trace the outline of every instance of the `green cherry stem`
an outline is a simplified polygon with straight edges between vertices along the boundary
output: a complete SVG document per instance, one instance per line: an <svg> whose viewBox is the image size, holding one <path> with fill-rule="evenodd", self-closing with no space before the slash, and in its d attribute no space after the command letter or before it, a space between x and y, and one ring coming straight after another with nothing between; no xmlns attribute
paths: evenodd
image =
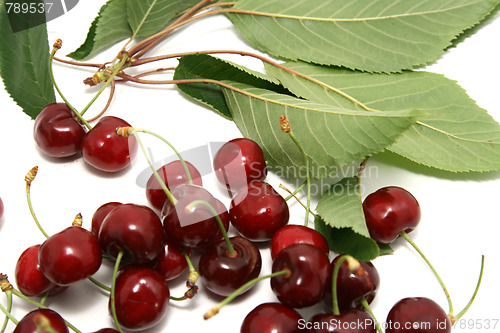
<svg viewBox="0 0 500 333"><path fill-rule="evenodd" d="M483 254L481 261L481 265L480 272L477 284L473 294L471 298L465 308L455 316L451 319L454 321L461 318L468 310L471 306L479 290L483 275L484 271L484 265L485 257Z"/></svg>
<svg viewBox="0 0 500 333"><path fill-rule="evenodd" d="M359 261L349 255L341 255L341 256L336 263L333 269L332 276L332 301L333 315L340 316L340 311L338 301L337 282L340 269L342 264L347 261L350 266L359 266ZM351 270L355 270L354 268Z"/></svg>
<svg viewBox="0 0 500 333"><path fill-rule="evenodd" d="M311 185L309 165L309 159L303 148L295 136L291 129L290 123L286 117L282 115L280 118L280 127L283 132L288 134L299 150L304 160L306 168L306 176L307 196L307 200L305 220L304 224L307 228L308 225L310 209L311 201Z"/></svg>
<svg viewBox="0 0 500 333"><path fill-rule="evenodd" d="M0 283L0 287L5 294L7 299L7 306L6 310L2 305L1 309L2 311L5 315L5 319L3 324L0 330L0 333L4 333L7 327L9 320L11 320L14 324L18 325L18 321L11 315L12 305L12 293L11 289L12 287L8 281L7 282L7 277L4 275L0 275L1 280Z"/></svg>
<svg viewBox="0 0 500 333"><path fill-rule="evenodd" d="M7 327L8 322L9 320L13 322L16 326L19 322L11 313L11 308L7 307L7 310L0 302L0 311L2 311L5 315L5 320L3 325L0 331L0 333L4 333Z"/></svg>
<svg viewBox="0 0 500 333"><path fill-rule="evenodd" d="M204 319L207 320L219 313L222 308L228 304L242 293L246 289L262 280L279 276L289 276L291 273L289 269L283 269L285 270L278 271L268 275L258 277L251 280L244 284L233 292L232 294L228 296L218 304L214 307L207 311L204 315Z"/></svg>
<svg viewBox="0 0 500 333"><path fill-rule="evenodd" d="M187 287L190 288L195 286L198 280L199 276L199 274L195 268L190 257L187 252L184 246L181 246L181 249L188 265L189 273L187 284Z"/></svg>
<svg viewBox="0 0 500 333"><path fill-rule="evenodd" d="M44 238L48 238L49 236L44 230L36 216L32 205L31 196L31 184L35 178L37 174L38 170L38 166L35 166L27 173L25 177L26 187L26 192L27 200L30 212L33 218L33 219L41 233L46 237Z"/></svg>
<svg viewBox="0 0 500 333"><path fill-rule="evenodd" d="M376 329L378 333L383 333L378 321L377 321L375 316L368 302L364 296L360 299L361 303L366 312L370 315L375 323Z"/></svg>
<svg viewBox="0 0 500 333"><path fill-rule="evenodd" d="M433 273L437 279L442 288L447 300L449 309L448 314L451 317L453 317L453 307L451 298L447 288L446 287L444 282L440 276L437 271L425 255L416 244L408 235L404 230L400 234L419 254L426 263Z"/></svg>
<svg viewBox="0 0 500 333"><path fill-rule="evenodd" d="M116 280L120 263L124 254L124 250L120 250L118 254L117 255L113 271L112 280L112 284L111 288L110 297L111 311L113 319L117 328L120 333L124 333L119 323L116 312L115 296Z"/></svg>
<svg viewBox="0 0 500 333"><path fill-rule="evenodd" d="M298 191L293 192L285 186L282 184L280 184L279 187L280 188L284 190L290 194L288 198L295 198L295 199L307 212L307 208L308 209L306 205L302 203L302 201L298 198L297 197L295 192L297 192ZM309 213L315 217L318 215L310 210L309 209Z"/></svg>

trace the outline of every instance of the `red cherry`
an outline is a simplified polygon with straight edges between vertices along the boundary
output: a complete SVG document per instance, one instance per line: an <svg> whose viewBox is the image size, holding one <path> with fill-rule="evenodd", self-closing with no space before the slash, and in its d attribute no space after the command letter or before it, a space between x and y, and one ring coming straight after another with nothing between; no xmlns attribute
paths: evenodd
<svg viewBox="0 0 500 333"><path fill-rule="evenodd" d="M167 243L157 259L156 265L154 268L157 272L161 274L166 281L172 280L178 277L187 269L188 265L184 253L181 248L181 247L175 244L171 244ZM188 247L186 250L187 255L191 257L191 251Z"/></svg>
<svg viewBox="0 0 500 333"><path fill-rule="evenodd" d="M280 251L290 245L302 243L310 244L320 248L328 255L329 253L329 246L327 241L323 235L314 229L301 225L294 225L290 224L279 229L274 235L270 244L271 256L273 260Z"/></svg>
<svg viewBox="0 0 500 333"><path fill-rule="evenodd" d="M139 266L128 266L119 272L115 284L115 305L117 318L120 325L127 330L144 330L152 327L158 323L165 315L168 308L170 293L167 283L160 274L150 268ZM111 299L109 304L111 305Z"/></svg>
<svg viewBox="0 0 500 333"><path fill-rule="evenodd" d="M242 138L237 138L225 143L217 152L214 158L213 165L216 176L219 182L233 192L241 188L246 186L251 182L255 180L264 180L267 175L267 171L266 164L262 150L258 144L250 139Z"/></svg>
<svg viewBox="0 0 500 333"><path fill-rule="evenodd" d="M178 159L163 166L157 170L160 177L171 192L176 186L182 184L187 184L189 181L184 168L182 164ZM156 210L161 211L167 199L167 197L164 191L160 185L154 174L149 177L146 187L146 196L149 202ZM186 164L194 185L202 186L202 180L201 175L197 169L190 163L186 161Z"/></svg>
<svg viewBox="0 0 500 333"><path fill-rule="evenodd" d="M295 244L289 246L280 252L273 261L272 270L273 274L284 270L289 270L289 274L280 276L271 277L271 288L280 302L287 306L294 308L301 308L311 306L317 304L322 298L324 294L328 277L330 265L329 259L325 252L317 247L309 244Z"/></svg>
<svg viewBox="0 0 500 333"><path fill-rule="evenodd" d="M13 332L16 333L49 333L45 330L39 330L36 323L41 320L47 320L54 332L61 333L68 333L69 330L63 318L56 312L50 309L37 309L32 311L27 314L21 319L16 327Z"/></svg>
<svg viewBox="0 0 500 333"><path fill-rule="evenodd" d="M87 278L96 273L100 267L102 260L100 248L96 238L88 231L81 227L75 226L71 226L58 233L51 236L40 246L38 259L41 271L49 280L58 285L66 286Z"/></svg>
<svg viewBox="0 0 500 333"><path fill-rule="evenodd" d="M220 241L209 246L205 249L200 258L199 263L198 270L200 274L202 284L209 290L214 293L221 296L228 296L247 282L259 276L262 264L262 261L259 249L250 241L241 237L233 237L229 239L236 253L234 256L229 255L227 245L225 241ZM248 291L250 287L241 293Z"/></svg>
<svg viewBox="0 0 500 333"><path fill-rule="evenodd" d="M262 181L252 181L248 186L239 190L232 199L229 213L232 224L242 236L253 241L269 241L277 231L288 223L289 219L289 209L287 204L283 197L277 192L273 188L270 184Z"/></svg>
<svg viewBox="0 0 500 333"><path fill-rule="evenodd" d="M112 210L122 204L119 202L108 202L108 203L101 205L94 213L92 217L91 226L91 232L97 239L99 234L99 233L102 223L105 218L109 213Z"/></svg>
<svg viewBox="0 0 500 333"><path fill-rule="evenodd" d="M98 123L94 126L92 130L85 134L82 141L82 154L85 161L97 169L107 172L116 172L124 169L130 165L131 159L135 156L137 149L137 142L135 137L120 137L115 132L116 128L121 127L127 127L131 125L125 121L116 117L107 116L100 119Z"/></svg>
<svg viewBox="0 0 500 333"><path fill-rule="evenodd" d="M0 197L0 221L3 217L4 211L4 205L2 200Z"/></svg>
<svg viewBox="0 0 500 333"><path fill-rule="evenodd" d="M115 258L122 249L124 252L123 260L130 263L141 264L146 264L156 259L163 249L165 242L165 237L163 227L160 219L152 209L146 206L134 204L121 204L109 212L102 223L99 233L99 244L103 252L114 258Z"/></svg>
<svg viewBox="0 0 500 333"><path fill-rule="evenodd" d="M326 314L319 314L312 317L307 325L310 333L376 333L375 321L366 311L359 309L352 309L340 315Z"/></svg>
<svg viewBox="0 0 500 333"><path fill-rule="evenodd" d="M26 249L21 255L16 263L15 274L16 283L19 290L25 295L30 297L39 296L51 288L55 287L55 284L48 280L42 272L38 260L38 255L40 244L34 245Z"/></svg>
<svg viewBox="0 0 500 333"><path fill-rule="evenodd" d="M76 119L74 114L66 103L54 103L46 106L38 115L35 120L34 129L33 133L35 141L40 149L49 156L54 157L67 157L72 156L80 152L81 144L85 131Z"/></svg>
<svg viewBox="0 0 500 333"><path fill-rule="evenodd" d="M348 261L344 261L340 266L337 279L337 299L340 312L342 313L352 308L362 308L361 298L365 298L369 304L374 300L380 284L380 278L377 270L371 262L359 261L359 267L350 268ZM324 298L324 303L328 311L333 311L332 298L332 276L334 268L339 260L342 256L338 256L332 261Z"/></svg>
<svg viewBox="0 0 500 333"><path fill-rule="evenodd" d="M452 325L448 316L442 308L437 303L430 299L423 297L417 297L413 298L405 298L397 302L392 308L387 317L387 322L389 325L386 330L387 333L398 333L402 332L409 333L448 333L452 331Z"/></svg>
<svg viewBox="0 0 500 333"><path fill-rule="evenodd" d="M306 332L306 330L301 328L301 323L305 324L301 315L296 310L279 303L271 302L269 303L264 303L259 305L247 314L242 323L240 333L295 333Z"/></svg>
<svg viewBox="0 0 500 333"><path fill-rule="evenodd" d="M363 208L368 229L372 238L381 243L388 244L392 242L404 231L408 233L417 227L421 217L420 205L413 195L403 188L392 186L379 189L367 196L363 203Z"/></svg>
<svg viewBox="0 0 500 333"><path fill-rule="evenodd" d="M94 333L118 333L120 332L115 329L111 328L105 328L101 329L97 331L93 332Z"/></svg>

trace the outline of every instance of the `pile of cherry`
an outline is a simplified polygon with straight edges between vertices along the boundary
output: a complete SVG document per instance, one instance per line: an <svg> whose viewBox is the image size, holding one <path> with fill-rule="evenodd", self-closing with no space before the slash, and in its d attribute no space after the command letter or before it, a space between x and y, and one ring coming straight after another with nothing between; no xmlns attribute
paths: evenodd
<svg viewBox="0 0 500 333"><path fill-rule="evenodd" d="M115 332L124 330L147 330L162 321L171 300L186 300L196 296L198 273L202 288L227 298L204 315L208 319L234 298L249 290L260 280L267 278L278 301L259 305L242 320L241 332L269 333L316 332L382 332L368 308L379 288L379 274L372 263L359 261L347 255L338 255L330 262L328 243L320 233L306 226L289 224L288 202L266 181L267 171L262 150L255 142L243 138L232 140L223 145L214 157L213 165L217 179L232 197L229 209L202 186L202 178L195 166L180 159L163 166L147 182L146 195L151 207L136 204L113 202L105 203L95 211L90 232L82 228L78 215L73 225L25 250L20 257L15 268L15 282L20 294L30 298L58 294L76 282L90 278L100 269L103 260L114 260L116 273L111 287L101 286L110 293L109 308L117 327L103 329L98 332ZM103 117L89 132L83 128L65 104L51 104L42 111L35 122L34 137L41 150L50 156L63 157L81 153L85 161L101 170L112 172L124 169L138 148L134 136L117 135L117 128L130 128L128 123L116 117ZM420 221L420 209L417 200L407 191L398 187L387 187L370 194L363 203L368 229L375 240L387 244L414 229ZM394 305L385 322L392 323L385 332L451 332L452 324L448 314L435 302L427 298L405 298ZM29 313L17 324L14 332L68 332L68 323L56 312L35 301L40 308ZM262 258L256 243L269 242L273 262L271 275L260 277ZM178 299L170 295L168 281L179 278L188 268L190 272L185 295ZM327 312L304 320L297 309L323 304ZM189 257L194 250L200 253L198 267L193 267ZM15 290L2 274L0 284L3 291ZM231 224L239 236L228 237L227 232ZM426 321L434 326L425 328L414 326ZM4 207L0 200L0 218Z"/></svg>

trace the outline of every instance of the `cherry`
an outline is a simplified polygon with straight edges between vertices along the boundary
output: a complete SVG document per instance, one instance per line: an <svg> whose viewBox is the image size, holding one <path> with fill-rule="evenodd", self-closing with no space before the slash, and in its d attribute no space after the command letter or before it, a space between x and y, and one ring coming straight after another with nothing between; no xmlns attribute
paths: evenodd
<svg viewBox="0 0 500 333"><path fill-rule="evenodd" d="M116 172L124 169L130 165L131 161L137 150L137 142L135 137L123 137L119 136L115 133L116 128L130 126L126 121L116 117L107 116L100 119L93 129L85 134L82 141L82 151L83 159L89 164L97 169L107 172Z"/></svg>
<svg viewBox="0 0 500 333"><path fill-rule="evenodd" d="M352 258L341 262L337 279L337 299L340 312L342 313L352 308L362 308L361 299L365 298L368 304L372 302L376 295L380 282L380 278L377 270L371 262L359 261ZM338 256L332 261L329 275L324 298L324 302L328 310L333 310L332 301L332 282L334 268L342 256Z"/></svg>
<svg viewBox="0 0 500 333"><path fill-rule="evenodd" d="M16 264L15 271L15 278L18 289L25 295L30 297L35 296L39 296L56 285L49 280L48 280L42 272L38 260L38 256L40 244L31 246L24 251L19 258Z"/></svg>
<svg viewBox="0 0 500 333"><path fill-rule="evenodd" d="M44 327L44 325L49 325L51 329L50 332L64 333L68 333L69 329L64 320L58 313L53 310L49 309L36 309L26 314L19 322L13 332L16 333L48 333L49 331L39 327Z"/></svg>
<svg viewBox="0 0 500 333"><path fill-rule="evenodd" d="M319 314L312 317L307 325L310 333L375 333L376 329L375 322L371 316L365 311L361 309L350 309L350 310L340 315L328 314Z"/></svg>
<svg viewBox="0 0 500 333"><path fill-rule="evenodd" d="M311 306L317 304L322 298L324 294L328 277L330 264L329 259L323 250L315 246L308 244L293 244L280 251L273 262L272 269L273 273L285 270L289 271L287 275L276 276L271 278L271 288L280 302L287 306L294 308L301 308Z"/></svg>
<svg viewBox="0 0 500 333"><path fill-rule="evenodd" d="M241 235L253 241L269 241L277 231L288 223L289 219L289 209L287 204L283 197L268 183L261 181L253 181L245 187L236 192L231 202L229 213L232 224Z"/></svg>
<svg viewBox="0 0 500 333"><path fill-rule="evenodd" d="M214 293L221 296L228 296L240 287L251 280L259 276L261 269L262 261L259 249L250 241L237 235L236 237L228 238L235 251L234 255L230 255L226 241L220 241L209 246L205 249L200 258L198 268L200 275L202 284L209 290ZM249 290L251 286L245 290L240 292L240 294Z"/></svg>
<svg viewBox="0 0 500 333"><path fill-rule="evenodd" d="M415 297L413 298L405 298L397 302L390 311L387 318L387 326L386 333L396 333L400 332L411 333L428 333L451 332L452 328L451 322L448 316L442 308L437 303L430 299L423 297Z"/></svg>
<svg viewBox="0 0 500 333"><path fill-rule="evenodd" d="M102 260L100 248L96 238L88 231L81 227L76 225L69 227L45 240L40 247L38 257L40 268L44 275L52 282L58 285L66 286L87 278L94 274L100 267Z"/></svg>
<svg viewBox="0 0 500 333"><path fill-rule="evenodd" d="M182 249L179 245L167 242L164 248L158 256L156 264L154 268L157 272L161 274L166 281L172 280L178 277L187 269L188 265L186 258ZM188 256L191 256L191 252L189 248L186 251Z"/></svg>
<svg viewBox="0 0 500 333"><path fill-rule="evenodd" d="M296 333L305 332L307 331L301 328L301 323L303 323L303 317L295 310L282 304L275 302L270 302L261 304L260 304L247 314L243 321L240 329L240 333Z"/></svg>
<svg viewBox="0 0 500 333"><path fill-rule="evenodd" d="M174 243L188 247L198 248L202 248L214 241L219 234L219 228L218 223L213 213L205 205L196 205L186 212L186 207L194 201L199 200L206 202L217 210L217 203L214 197L205 189L196 185L186 184L182 184L172 190L172 195L177 201L174 206L170 201L166 202L162 211L163 223L168 240Z"/></svg>
<svg viewBox="0 0 500 333"><path fill-rule="evenodd" d="M130 265L122 269L117 276L115 284L115 303L116 315L120 326L128 330L144 330L150 328L158 323L165 315L168 308L170 293L167 283L159 273L150 268L140 266ZM111 309L112 300L110 299L109 305Z"/></svg>
<svg viewBox="0 0 500 333"><path fill-rule="evenodd" d="M124 250L124 255L123 260L130 263L141 264L146 264L156 259L163 249L165 242L165 237L163 227L160 219L152 209L146 206L134 204L121 204L110 211L104 219L100 228L98 240L102 251L115 259L120 250Z"/></svg>
<svg viewBox="0 0 500 333"><path fill-rule="evenodd" d="M328 256L329 252L329 246L327 241L323 235L314 229L301 225L294 225L290 224L279 229L274 235L271 240L270 246L271 256L273 260L280 251L290 245L301 243L307 243L318 247L324 251Z"/></svg>
<svg viewBox="0 0 500 333"><path fill-rule="evenodd" d="M372 193L366 197L363 203L363 208L368 229L372 238L381 243L390 244L403 232L408 233L417 227L421 217L420 205L413 195L403 188L394 186L389 186L380 189Z"/></svg>
<svg viewBox="0 0 500 333"><path fill-rule="evenodd" d="M0 221L3 217L4 211L4 205L2 200L0 197Z"/></svg>
<svg viewBox="0 0 500 333"><path fill-rule="evenodd" d="M213 163L214 170L218 181L223 185L233 192L241 188L246 186L251 182L255 180L264 180L267 175L267 169L262 149L255 141L244 138L237 138L225 143L217 152L214 158Z"/></svg>
<svg viewBox="0 0 500 333"><path fill-rule="evenodd" d="M35 141L42 152L52 157L67 157L72 156L80 152L82 140L85 134L85 130L75 118L74 114L67 104L63 103L53 103L46 106L38 115L35 120L33 133Z"/></svg>
<svg viewBox="0 0 500 333"><path fill-rule="evenodd" d="M157 172L169 190L173 190L177 186L181 184L187 184L189 180L183 165L178 159L163 166L157 170ZM155 175L151 175L146 186L146 196L149 202L156 210L161 211L167 199L167 197L164 191L160 185ZM202 180L201 175L197 169L190 162L185 162L192 179L193 184L200 186L202 186Z"/></svg>
<svg viewBox="0 0 500 333"><path fill-rule="evenodd" d="M91 226L91 232L97 239L99 234L99 233L102 223L105 218L109 213L112 210L122 204L119 202L109 202L100 206L94 213L92 217Z"/></svg>
<svg viewBox="0 0 500 333"><path fill-rule="evenodd" d="M101 329L97 331L93 332L94 333L118 333L120 332L115 329L111 328L105 328Z"/></svg>

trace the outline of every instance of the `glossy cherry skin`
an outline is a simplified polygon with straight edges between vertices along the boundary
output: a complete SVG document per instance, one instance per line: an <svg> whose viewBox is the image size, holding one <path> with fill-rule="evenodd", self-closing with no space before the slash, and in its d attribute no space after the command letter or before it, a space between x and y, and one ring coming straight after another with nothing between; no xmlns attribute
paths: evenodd
<svg viewBox="0 0 500 333"><path fill-rule="evenodd" d="M166 243L163 250L158 257L154 268L157 272L161 274L166 281L169 281L175 279L181 275L187 269L188 265L184 253L179 245L170 243ZM188 256L191 256L191 250L188 248L186 248L186 252Z"/></svg>
<svg viewBox="0 0 500 333"><path fill-rule="evenodd" d="M16 264L15 271L15 278L18 289L25 295L30 297L39 296L55 286L55 284L46 278L42 272L38 260L38 255L40 244L29 247L21 254Z"/></svg>
<svg viewBox="0 0 500 333"><path fill-rule="evenodd" d="M37 320L48 320L52 329L58 333L68 333L69 330L63 318L56 312L50 309L37 309L32 311L27 314L21 319L16 327L13 332L16 333L49 333L44 330L40 331L37 326L36 323Z"/></svg>
<svg viewBox="0 0 500 333"><path fill-rule="evenodd" d="M4 211L4 205L2 200L0 197L0 221L3 217Z"/></svg>
<svg viewBox="0 0 500 333"><path fill-rule="evenodd" d="M271 256L273 260L279 252L290 245L302 243L310 244L318 247L324 251L328 256L329 252L329 246L327 241L323 235L314 229L301 225L297 225L289 224L279 229L274 235L271 240L270 246Z"/></svg>
<svg viewBox="0 0 500 333"><path fill-rule="evenodd" d="M105 328L101 329L97 331L93 332L94 333L118 333L120 332L115 329L111 328Z"/></svg>
<svg viewBox="0 0 500 333"><path fill-rule="evenodd" d="M340 315L326 314L319 314L312 317L308 324L310 333L376 333L375 321L367 312L361 309L352 309Z"/></svg>
<svg viewBox="0 0 500 333"><path fill-rule="evenodd" d="M391 243L404 231L408 233L416 228L421 219L421 212L419 204L413 195L403 188L392 186L379 189L366 197L363 203L363 208L368 229L372 238L381 243L387 244Z"/></svg>
<svg viewBox="0 0 500 333"><path fill-rule="evenodd" d="M88 231L81 227L75 226L71 226L58 233L51 236L40 246L38 259L41 271L49 280L58 285L66 286L87 278L93 275L100 268L102 260L100 248L96 238Z"/></svg>
<svg viewBox="0 0 500 333"><path fill-rule="evenodd" d="M187 184L182 184L172 190L172 195L178 200L174 207L168 200L162 211L163 223L166 233L167 240L176 244L188 247L202 249L214 241L218 237L220 228L214 215L210 209L203 205L194 205L190 211L186 211L187 206L196 200L203 200L212 206L217 211L217 203L214 197L206 190L200 186Z"/></svg>
<svg viewBox="0 0 500 333"><path fill-rule="evenodd" d="M97 239L98 237L99 233L102 223L111 210L112 210L123 203L117 202L109 202L100 206L94 213L92 217L91 224L91 232Z"/></svg>
<svg viewBox="0 0 500 333"><path fill-rule="evenodd" d="M289 274L271 278L271 288L280 302L287 306L294 308L303 308L317 304L322 298L324 294L328 277L330 264L328 256L322 250L315 246L308 244L296 244L290 246L279 252L272 264L272 272L274 273L285 270L289 270Z"/></svg>
<svg viewBox="0 0 500 333"><path fill-rule="evenodd" d="M207 289L216 294L222 296L227 296L247 282L259 276L261 270L262 262L260 251L252 242L244 238L238 236L229 238L236 252L236 256L230 256L225 241L220 241L209 246L205 249L200 258L198 268L203 286ZM250 287L241 293L248 291Z"/></svg>
<svg viewBox="0 0 500 333"><path fill-rule="evenodd" d="M170 293L167 283L160 274L150 268L132 265L126 267L118 273L115 285L115 304L118 321L122 327L128 330L144 330L152 327L162 320L166 313L168 308ZM111 308L111 298L108 306Z"/></svg>
<svg viewBox="0 0 500 333"><path fill-rule="evenodd" d="M86 133L82 141L82 150L83 159L90 165L100 170L107 172L116 172L127 168L130 164L137 151L137 142L135 137L120 137L115 132L116 128L121 127L127 127L131 125L125 121L116 117L107 116L100 119L98 123L94 126L92 130Z"/></svg>
<svg viewBox="0 0 500 333"><path fill-rule="evenodd" d="M341 313L353 308L362 308L361 299L363 296L370 305L376 295L380 284L380 277L378 272L374 265L370 262L358 261L360 266L352 269L349 266L348 261L344 261L340 267L337 280L337 299L339 307ZM332 284L333 272L336 265L341 256L337 256L332 262L330 268L327 286L324 298L324 303L328 313L333 311L332 298Z"/></svg>
<svg viewBox="0 0 500 333"><path fill-rule="evenodd" d="M448 333L452 331L452 325L448 316L442 308L437 303L430 299L423 297L417 297L413 298L405 298L397 302L390 311L387 318L387 322L389 325L386 330L386 333L398 333L402 332L409 333Z"/></svg>
<svg viewBox="0 0 500 333"><path fill-rule="evenodd" d="M231 222L240 235L251 240L256 242L269 241L277 231L288 223L289 219L289 209L287 204L283 197L268 183L261 181L253 181L248 186L243 188L236 192L232 200L229 212Z"/></svg>
<svg viewBox="0 0 500 333"><path fill-rule="evenodd" d="M260 304L247 314L243 321L240 329L240 333L296 333L307 332L306 330L301 328L301 323L305 324L302 316L295 310L280 303L274 302Z"/></svg>
<svg viewBox="0 0 500 333"><path fill-rule="evenodd" d="M255 180L264 180L267 175L267 168L262 149L255 141L244 138L237 138L226 143L219 149L214 157L213 165L216 176L219 183L225 186L232 192L246 186L251 182Z"/></svg>
<svg viewBox="0 0 500 333"><path fill-rule="evenodd" d="M165 235L161 221L155 212L147 206L135 204L121 204L110 211L104 219L100 228L98 240L102 251L114 259L122 249L124 252L123 259L125 262L137 264L146 264L151 262L156 259L163 249L165 242Z"/></svg>
<svg viewBox="0 0 500 333"><path fill-rule="evenodd" d="M188 184L189 180L182 164L178 159L165 165L158 169L157 172L169 190L172 191L177 186L181 184ZM148 201L154 209L161 211L167 199L167 196L153 173L149 179L146 186L146 196ZM200 173L192 164L186 161L186 165L191 176L192 181L194 185L202 186L202 178Z"/></svg>
<svg viewBox="0 0 500 333"><path fill-rule="evenodd" d="M54 103L48 105L40 112L35 121L33 133L35 141L42 152L51 157L67 157L72 156L80 152L82 140L85 134L85 130L75 118L76 117L66 103Z"/></svg>

